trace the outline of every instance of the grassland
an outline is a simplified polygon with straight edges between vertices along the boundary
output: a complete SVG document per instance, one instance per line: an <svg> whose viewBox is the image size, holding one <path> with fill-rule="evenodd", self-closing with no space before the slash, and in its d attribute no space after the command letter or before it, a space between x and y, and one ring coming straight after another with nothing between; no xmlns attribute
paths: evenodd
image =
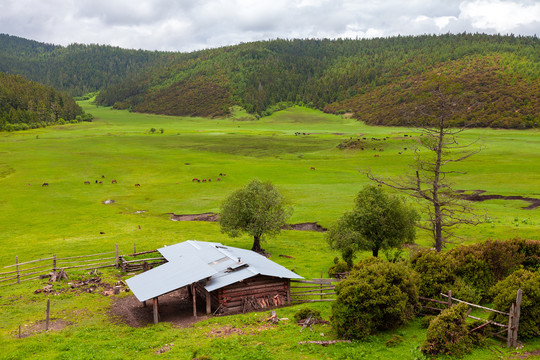
<svg viewBox="0 0 540 360"><path fill-rule="evenodd" d="M94 122L11 133L0 133L0 247L0 266L13 264L16 255L23 261L50 255L66 256L109 251L118 243L121 251L146 250L190 239L221 242L228 245L249 248L252 241L247 237L231 239L220 233L217 223L170 221L168 213L187 214L219 211L220 203L226 196L252 179L271 180L290 200L295 210L290 223L315 222L327 227L352 206L354 195L369 180L361 173L368 168L381 175L400 175L409 170L415 140L411 129L394 127L370 127L354 120L302 108L292 108L257 121L228 119L182 118L132 113L94 106L87 102L82 106L97 117ZM188 329L178 329L166 324L144 328L134 328L111 322L107 312L112 300L95 294L53 296L55 316L70 319L74 324L59 332L44 333L22 339L13 336L19 324L30 324L43 318L45 296L31 293L42 284L37 282L1 289L0 296L0 358L152 358L163 344L175 343L171 350L158 356L166 358L188 358L204 355L217 359L362 358L414 358L422 356L416 349L425 334L417 322L403 329L371 338L368 342L324 348L297 345L298 341L333 337L330 328L325 326L303 333L290 321L272 329L260 321L266 314L252 314L208 320ZM464 133L463 142L478 139L484 150L455 168L468 173L455 177L456 188L468 190L485 189L487 194L516 195L540 198L540 131L472 129ZM471 243L493 238L539 238L540 209L523 210L528 204L521 201L491 200L473 205L488 215L488 223L459 229L460 242ZM306 277L318 276L330 266L336 253L328 250L322 233L286 231L262 245L271 253L291 255L294 259L273 256L274 260ZM336 146L347 139L364 137L368 146L363 150L340 150ZM225 337L213 336L210 329L234 325L244 333ZM406 341L389 349L383 343L394 334L401 334ZM469 358L491 358L493 353L481 348ZM419 232L417 244L431 246L429 234ZM281 309L278 316L292 318L295 308ZM329 306L318 304L327 319L330 315ZM213 182L195 183L193 178L211 178ZM528 344L525 350L540 347L537 341ZM116 202L108 205L101 203L108 198ZM220 173L227 173L217 182Z"/></svg>

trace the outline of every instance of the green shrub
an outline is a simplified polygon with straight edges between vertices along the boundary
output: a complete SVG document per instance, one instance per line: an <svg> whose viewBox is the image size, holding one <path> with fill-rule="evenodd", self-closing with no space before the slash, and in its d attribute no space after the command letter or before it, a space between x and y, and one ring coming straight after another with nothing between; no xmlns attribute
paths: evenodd
<svg viewBox="0 0 540 360"><path fill-rule="evenodd" d="M296 311L295 315L294 313L294 318L297 322L308 318L310 313L312 314L312 319L321 319L320 311L315 309L308 308L307 306Z"/></svg>
<svg viewBox="0 0 540 360"><path fill-rule="evenodd" d="M456 356L460 356L472 351L473 340L469 334L466 322L468 305L461 303L441 312L436 318L432 320L427 330L426 339L421 346L421 350L424 354L435 355L444 354Z"/></svg>
<svg viewBox="0 0 540 360"><path fill-rule="evenodd" d="M429 326L432 320L435 319L436 316L432 315L427 315L423 317L422 318L420 324L421 328L427 329Z"/></svg>
<svg viewBox="0 0 540 360"><path fill-rule="evenodd" d="M446 293L452 286L456 279L455 272L454 260L445 254L437 252L433 250L424 250L415 254L411 261L411 267L419 274L421 282L420 283L419 294L422 296L432 298L440 298L440 293Z"/></svg>
<svg viewBox="0 0 540 360"><path fill-rule="evenodd" d="M335 278L341 273L347 272L350 270L349 266L345 261L341 260L340 260L333 266L328 269L328 274L330 278Z"/></svg>
<svg viewBox="0 0 540 360"><path fill-rule="evenodd" d="M349 274L349 278L336 285L337 300L332 305L332 325L339 337L350 339L361 339L379 330L392 329L406 322L412 318L418 305L418 287L419 281L416 273L403 264L386 262L380 259L354 265L355 269Z"/></svg>
<svg viewBox="0 0 540 360"><path fill-rule="evenodd" d="M516 300L516 296L518 289L522 289L523 293L521 305L521 312L518 333L518 337L529 338L540 336L540 271L533 272L523 269L514 272L505 279L497 283L491 290L494 297L493 304L494 308L501 311L508 312L511 306ZM499 314L495 314L491 316L498 322L507 323L509 317Z"/></svg>

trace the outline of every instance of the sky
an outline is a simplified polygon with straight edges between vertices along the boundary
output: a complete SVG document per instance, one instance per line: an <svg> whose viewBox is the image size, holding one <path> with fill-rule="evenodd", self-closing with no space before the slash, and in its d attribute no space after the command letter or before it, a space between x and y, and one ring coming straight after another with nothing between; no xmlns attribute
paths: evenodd
<svg viewBox="0 0 540 360"><path fill-rule="evenodd" d="M137 49L187 52L201 49L212 48L260 40L302 38L368 38L404 35L438 34L467 32L472 33L530 35L540 36L540 0L286 0L65 0L0 0L0 32L42 42L63 45L75 43L112 45L124 48Z"/></svg>

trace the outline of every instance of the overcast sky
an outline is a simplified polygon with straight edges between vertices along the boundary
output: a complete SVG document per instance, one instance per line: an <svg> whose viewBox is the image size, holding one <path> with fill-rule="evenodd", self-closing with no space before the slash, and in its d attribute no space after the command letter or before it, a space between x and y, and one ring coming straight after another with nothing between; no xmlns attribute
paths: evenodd
<svg viewBox="0 0 540 360"><path fill-rule="evenodd" d="M43 42L64 45L75 43L107 44L126 48L156 50L189 51L253 41L280 38L365 38L407 35L473 32L540 36L540 0L251 0L43 0L0 0L0 32Z"/></svg>

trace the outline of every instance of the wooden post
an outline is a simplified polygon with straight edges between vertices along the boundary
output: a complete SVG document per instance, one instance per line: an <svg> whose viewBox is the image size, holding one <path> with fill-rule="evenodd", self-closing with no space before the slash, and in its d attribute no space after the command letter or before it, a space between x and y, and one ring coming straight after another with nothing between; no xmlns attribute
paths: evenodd
<svg viewBox="0 0 540 360"><path fill-rule="evenodd" d="M54 254L53 257L53 266L52 270L55 271L56 271L56 262L57 264L56 258L56 254Z"/></svg>
<svg viewBox="0 0 540 360"><path fill-rule="evenodd" d="M18 261L18 256L16 256L16 263L17 279L17 283L20 284L20 275Z"/></svg>
<svg viewBox="0 0 540 360"><path fill-rule="evenodd" d="M512 303L509 313L508 327L507 336L507 346L509 349L512 345L513 341L513 335L512 331L514 316L515 305L513 304Z"/></svg>
<svg viewBox="0 0 540 360"><path fill-rule="evenodd" d="M159 321L159 316L158 301L157 297L156 297L152 299L153 301L153 316L154 324L157 324Z"/></svg>
<svg viewBox="0 0 540 360"><path fill-rule="evenodd" d="M46 315L46 322L45 331L48 331L49 327L50 309L50 300L49 298L47 302Z"/></svg>
<svg viewBox="0 0 540 360"><path fill-rule="evenodd" d="M522 289L518 289L517 293L515 306L514 310L514 314L512 332L513 336L512 337L512 348L516 348L518 344L517 345L518 334L520 315L520 309L522 298Z"/></svg>
<svg viewBox="0 0 540 360"><path fill-rule="evenodd" d="M211 296L210 292L206 292L206 313L207 315L211 313Z"/></svg>
<svg viewBox="0 0 540 360"><path fill-rule="evenodd" d="M452 306L452 292L450 289L448 292L448 308L451 308Z"/></svg>
<svg viewBox="0 0 540 360"><path fill-rule="evenodd" d="M118 244L115 244L116 256L116 268L120 267L119 266L119 255Z"/></svg>
<svg viewBox="0 0 540 360"><path fill-rule="evenodd" d="M21 325L19 325L18 330L18 337L21 338Z"/></svg>
<svg viewBox="0 0 540 360"><path fill-rule="evenodd" d="M191 284L192 295L193 303L193 314L195 318L196 319L197 319L197 315L196 300L196 294L195 285L193 284Z"/></svg>
<svg viewBox="0 0 540 360"><path fill-rule="evenodd" d="M321 296L320 294L320 299L323 299L323 288L322 281L321 281L320 288ZM323 279L323 271L321 268L321 280Z"/></svg>

